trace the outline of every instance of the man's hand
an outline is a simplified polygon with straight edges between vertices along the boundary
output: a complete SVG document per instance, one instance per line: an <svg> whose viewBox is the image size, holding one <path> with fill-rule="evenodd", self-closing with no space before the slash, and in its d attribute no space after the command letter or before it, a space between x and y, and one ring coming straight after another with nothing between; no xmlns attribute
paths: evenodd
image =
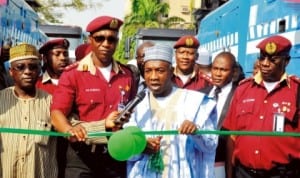
<svg viewBox="0 0 300 178"><path fill-rule="evenodd" d="M180 134L193 134L197 129L197 128L196 124L188 120L185 120L181 125L178 131L179 131Z"/></svg>
<svg viewBox="0 0 300 178"><path fill-rule="evenodd" d="M121 116L120 115L122 111L113 111L113 112L109 114L110 115L106 118L106 122L105 125L106 129L112 129L114 131L121 129L123 125L124 124L128 122L131 115L131 113L129 112L124 113L120 119L120 122L116 122L116 119Z"/></svg>
<svg viewBox="0 0 300 178"><path fill-rule="evenodd" d="M114 121L117 119L120 113L118 111L114 111L112 112L111 112L105 120L105 128L108 129L112 129L116 127L117 127L117 126Z"/></svg>
<svg viewBox="0 0 300 178"><path fill-rule="evenodd" d="M144 153L151 154L157 153L160 149L160 145L162 137L163 136L158 136L160 137L151 138L147 138L147 143L146 147L144 151Z"/></svg>
<svg viewBox="0 0 300 178"><path fill-rule="evenodd" d="M68 129L67 133L69 133L72 135L68 138L70 142L83 141L85 141L86 137L87 139L87 134L86 129L80 124L76 124L78 125L73 126Z"/></svg>

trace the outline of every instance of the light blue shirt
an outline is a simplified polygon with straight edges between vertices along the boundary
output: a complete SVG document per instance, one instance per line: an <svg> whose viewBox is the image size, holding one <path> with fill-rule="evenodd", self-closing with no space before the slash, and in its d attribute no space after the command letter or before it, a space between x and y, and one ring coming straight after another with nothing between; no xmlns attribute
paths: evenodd
<svg viewBox="0 0 300 178"><path fill-rule="evenodd" d="M168 154L168 161L164 163L165 168L162 174L150 170L148 166L149 155L145 154L142 154L134 156L127 162L128 178L157 178L161 177L178 178L214 178L214 167L215 151L217 144L218 136L209 134L201 135L177 135L163 135L161 142L161 150L163 150L163 159ZM167 123L164 119L155 118L151 110L149 91L146 92L146 95L142 102L138 105L130 120L124 127L129 126L137 126L144 131L148 131L153 130L157 131L162 130L177 130L183 122L185 120L189 120L195 123L200 130L215 130L217 123L216 103L202 93L185 89L173 88L172 92L168 97L174 95L175 91L182 90L182 93L178 99L177 102L167 106L168 115L172 113L172 118L171 125ZM146 137L154 137L150 135L146 135Z"/></svg>

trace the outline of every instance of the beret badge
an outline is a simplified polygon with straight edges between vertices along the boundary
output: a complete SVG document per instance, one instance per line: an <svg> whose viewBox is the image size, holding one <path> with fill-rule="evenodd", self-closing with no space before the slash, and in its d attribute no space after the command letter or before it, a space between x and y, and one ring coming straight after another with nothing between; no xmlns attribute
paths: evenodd
<svg viewBox="0 0 300 178"><path fill-rule="evenodd" d="M194 44L193 39L189 38L188 38L187 38L185 42L186 46L193 46L193 42Z"/></svg>
<svg viewBox="0 0 300 178"><path fill-rule="evenodd" d="M109 26L111 29L117 29L118 27L118 20L116 19L112 19Z"/></svg>
<svg viewBox="0 0 300 178"><path fill-rule="evenodd" d="M275 53L277 49L277 45L273 42L268 42L265 47L265 51L270 55L271 55Z"/></svg>
<svg viewBox="0 0 300 178"><path fill-rule="evenodd" d="M63 42L63 47L64 47L68 48L69 46L70 45L68 40L64 39Z"/></svg>

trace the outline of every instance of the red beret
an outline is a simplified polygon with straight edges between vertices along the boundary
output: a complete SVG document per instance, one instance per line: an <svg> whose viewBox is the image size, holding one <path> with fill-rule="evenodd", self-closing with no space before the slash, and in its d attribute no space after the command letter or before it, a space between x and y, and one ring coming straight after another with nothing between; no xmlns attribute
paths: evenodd
<svg viewBox="0 0 300 178"><path fill-rule="evenodd" d="M184 35L186 36L183 36L175 43L174 48L176 49L180 47L196 48L200 47L198 46L200 45L198 40L193 36L189 35Z"/></svg>
<svg viewBox="0 0 300 178"><path fill-rule="evenodd" d="M57 38L59 39L54 39L46 42L39 50L40 55L41 54L45 54L50 50L58 48L62 48L67 49L69 48L70 44L68 40L63 38Z"/></svg>
<svg viewBox="0 0 300 178"><path fill-rule="evenodd" d="M123 23L123 21L117 18L112 17L108 16L100 16L91 21L87 26L86 31L92 33L98 30L103 29L109 29L113 30L118 31L120 27Z"/></svg>
<svg viewBox="0 0 300 178"><path fill-rule="evenodd" d="M260 49L260 51L269 55L277 55L281 53L287 53L290 51L291 47L291 42L287 39L284 37L277 35L275 35L267 38L261 41L256 47Z"/></svg>
<svg viewBox="0 0 300 178"><path fill-rule="evenodd" d="M82 44L78 46L75 50L76 61L78 61L82 59L90 52L91 52L91 48L90 44L86 43L84 44Z"/></svg>

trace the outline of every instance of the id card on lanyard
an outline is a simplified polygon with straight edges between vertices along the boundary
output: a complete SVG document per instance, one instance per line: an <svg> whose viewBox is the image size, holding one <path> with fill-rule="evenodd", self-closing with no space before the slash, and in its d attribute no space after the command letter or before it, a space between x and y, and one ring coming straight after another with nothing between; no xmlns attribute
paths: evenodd
<svg viewBox="0 0 300 178"><path fill-rule="evenodd" d="M273 131L276 132L284 132L284 119L285 121L284 113L274 113L273 118Z"/></svg>

